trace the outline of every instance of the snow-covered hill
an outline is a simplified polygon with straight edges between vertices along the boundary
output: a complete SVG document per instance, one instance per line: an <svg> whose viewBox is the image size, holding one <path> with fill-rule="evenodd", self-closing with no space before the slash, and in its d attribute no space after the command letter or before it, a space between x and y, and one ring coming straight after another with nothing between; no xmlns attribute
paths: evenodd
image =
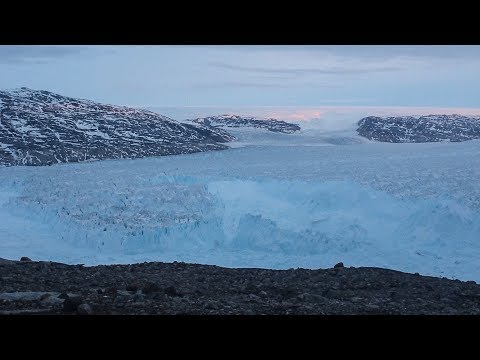
<svg viewBox="0 0 480 360"><path fill-rule="evenodd" d="M262 119L251 117L244 117L237 115L220 115L218 116L211 116L203 118L191 119L186 121L213 127L221 127L238 128L245 127L266 129L273 132L292 133L300 130L300 125L289 123L280 120L272 119Z"/></svg>
<svg viewBox="0 0 480 360"><path fill-rule="evenodd" d="M470 117L459 115L428 115L426 116L410 116L378 117L372 116L361 119L358 123L358 134L369 139L383 142L402 143L436 142L445 141L458 142L480 138L480 116Z"/></svg>
<svg viewBox="0 0 480 360"><path fill-rule="evenodd" d="M0 165L46 165L55 163L105 159L131 158L200 152L210 150L220 150L228 148L223 142L231 141L233 137L223 130L189 124L183 124L169 118L150 111L119 106L101 104L91 101L67 97L46 91L23 88L10 91L0 91Z"/></svg>
<svg viewBox="0 0 480 360"><path fill-rule="evenodd" d="M221 128L222 127L217 127L202 123L197 123L189 120L185 120L180 123L188 127L194 127L194 128L204 132L214 140L222 143L226 142L235 141L236 137L231 133L225 129Z"/></svg>

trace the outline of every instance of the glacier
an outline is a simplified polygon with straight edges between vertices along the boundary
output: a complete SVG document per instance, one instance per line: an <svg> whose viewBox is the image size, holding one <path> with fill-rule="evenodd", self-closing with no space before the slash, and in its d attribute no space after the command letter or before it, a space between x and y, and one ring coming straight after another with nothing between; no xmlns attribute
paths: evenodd
<svg viewBox="0 0 480 360"><path fill-rule="evenodd" d="M38 259L90 265L152 261L181 261L233 267L257 267L278 269L330 267L341 260L347 266L375 266L436 276L480 281L480 183L480 141L459 143L386 144L362 140L350 132L317 133L307 130L294 134L266 133L238 130L233 148L222 151L129 160L108 160L30 168L21 166L0 168L0 257L15 258L26 256Z"/></svg>

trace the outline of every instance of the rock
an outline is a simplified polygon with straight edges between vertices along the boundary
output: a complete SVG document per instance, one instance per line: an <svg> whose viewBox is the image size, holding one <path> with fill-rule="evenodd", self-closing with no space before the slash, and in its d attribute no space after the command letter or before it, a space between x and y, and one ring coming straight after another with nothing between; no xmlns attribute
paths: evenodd
<svg viewBox="0 0 480 360"><path fill-rule="evenodd" d="M0 293L0 300L16 302L14 301L39 301L45 298L46 294L48 296L56 295L59 293L47 292L37 292L28 291L24 292L18 292Z"/></svg>
<svg viewBox="0 0 480 360"><path fill-rule="evenodd" d="M10 265L15 264L15 261L2 258L0 258L0 265Z"/></svg>
<svg viewBox="0 0 480 360"><path fill-rule="evenodd" d="M41 301L42 301L52 296L51 295L50 293L46 293L42 295L39 299Z"/></svg>
<svg viewBox="0 0 480 360"><path fill-rule="evenodd" d="M72 295L65 299L63 303L63 310L66 312L72 312L76 311L79 305L83 303L83 298L80 296L76 295Z"/></svg>
<svg viewBox="0 0 480 360"><path fill-rule="evenodd" d="M169 286L164 289L165 294L172 297L181 295L179 294L174 286Z"/></svg>
<svg viewBox="0 0 480 360"><path fill-rule="evenodd" d="M141 302L145 301L146 296L144 294L138 293L133 296L133 301L136 302Z"/></svg>
<svg viewBox="0 0 480 360"><path fill-rule="evenodd" d="M47 297L40 301L43 306L56 307L61 307L63 304L64 300L54 296L50 296L48 297Z"/></svg>
<svg viewBox="0 0 480 360"><path fill-rule="evenodd" d="M0 311L0 315L33 315L48 314L50 313L50 309L23 309L19 310L12 310Z"/></svg>
<svg viewBox="0 0 480 360"><path fill-rule="evenodd" d="M142 291L144 294L148 294L156 292L158 292L161 290L159 286L155 283L151 282L148 282L143 286Z"/></svg>
<svg viewBox="0 0 480 360"><path fill-rule="evenodd" d="M58 298L61 299L68 299L69 297L67 293L60 293L62 294L58 295Z"/></svg>
<svg viewBox="0 0 480 360"><path fill-rule="evenodd" d="M340 262L336 264L335 263L334 268L344 268L344 266L343 262Z"/></svg>
<svg viewBox="0 0 480 360"><path fill-rule="evenodd" d="M93 314L93 311L89 304L85 303L81 303L77 308L77 313L80 315L89 315Z"/></svg>
<svg viewBox="0 0 480 360"><path fill-rule="evenodd" d="M460 296L469 298L474 299L479 299L480 301L480 293L476 293L466 292L468 293L463 292L461 293L457 293L458 296Z"/></svg>
<svg viewBox="0 0 480 360"><path fill-rule="evenodd" d="M107 294L116 294L117 292L117 288L113 287L109 287L105 289L104 293Z"/></svg>
<svg viewBox="0 0 480 360"><path fill-rule="evenodd" d="M311 302L313 298L309 293L303 293L297 296L297 298L298 300L303 302L308 301L306 302Z"/></svg>
<svg viewBox="0 0 480 360"><path fill-rule="evenodd" d="M152 299L160 301L166 300L165 299L166 296L169 296L167 295L162 292L156 292L149 295Z"/></svg>
<svg viewBox="0 0 480 360"><path fill-rule="evenodd" d="M105 292L103 290L99 288L98 290L97 288L97 294L102 294Z"/></svg>
<svg viewBox="0 0 480 360"><path fill-rule="evenodd" d="M217 302L210 302L205 305L205 309L210 310L218 310L219 306L215 303Z"/></svg>
<svg viewBox="0 0 480 360"><path fill-rule="evenodd" d="M449 306L447 307L445 307L442 311L445 313L450 314L454 314L458 311L454 308Z"/></svg>
<svg viewBox="0 0 480 360"><path fill-rule="evenodd" d="M31 262L32 260L30 258L26 257L22 257L21 256L20 261L24 261Z"/></svg>
<svg viewBox="0 0 480 360"><path fill-rule="evenodd" d="M141 287L136 283L131 283L127 285L126 288L127 291L136 291Z"/></svg>
<svg viewBox="0 0 480 360"><path fill-rule="evenodd" d="M254 294L249 294L248 296L251 302L252 301L260 301L261 299L260 297Z"/></svg>

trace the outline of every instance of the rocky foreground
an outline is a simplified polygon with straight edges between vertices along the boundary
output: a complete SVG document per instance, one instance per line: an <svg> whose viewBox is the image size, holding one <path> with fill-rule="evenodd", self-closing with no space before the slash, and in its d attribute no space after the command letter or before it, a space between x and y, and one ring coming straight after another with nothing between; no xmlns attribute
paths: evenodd
<svg viewBox="0 0 480 360"><path fill-rule="evenodd" d="M480 314L480 286L474 282L431 277L378 268L359 268L347 267L337 264L335 268L318 270L295 269L285 270L250 269L233 269L204 265L180 263L144 263L128 265L106 265L90 267L49 262L0 260L0 314L226 314L459 314Z"/></svg>

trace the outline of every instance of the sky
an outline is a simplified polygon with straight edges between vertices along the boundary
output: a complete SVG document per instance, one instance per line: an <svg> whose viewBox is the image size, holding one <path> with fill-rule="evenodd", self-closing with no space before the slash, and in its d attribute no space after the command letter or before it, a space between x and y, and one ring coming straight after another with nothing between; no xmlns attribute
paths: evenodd
<svg viewBox="0 0 480 360"><path fill-rule="evenodd" d="M23 87L46 90L69 96L83 98L105 103L163 110L180 117L229 112L258 113L262 115L302 121L322 117L325 113L358 111L367 112L433 112L480 113L480 46L360 46L267 46L261 45L247 46L52 46L0 46L0 89Z"/></svg>

